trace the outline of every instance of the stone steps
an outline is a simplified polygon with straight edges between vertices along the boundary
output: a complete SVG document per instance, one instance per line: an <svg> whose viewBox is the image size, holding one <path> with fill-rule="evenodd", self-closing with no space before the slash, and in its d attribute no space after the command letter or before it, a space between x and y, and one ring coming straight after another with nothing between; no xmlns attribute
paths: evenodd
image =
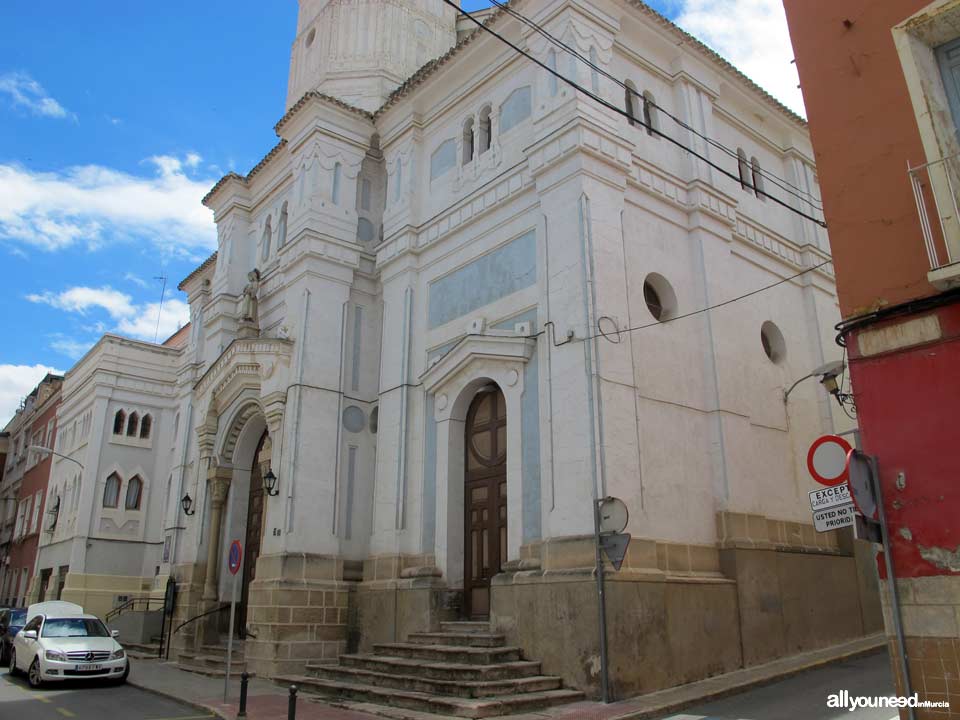
<svg viewBox="0 0 960 720"><path fill-rule="evenodd" d="M505 645L505 638L504 634L476 633L434 632L423 632L421 633L413 633L408 636L408 643L435 645L481 647L493 648Z"/></svg>
<svg viewBox="0 0 960 720"><path fill-rule="evenodd" d="M426 678L414 675L399 675L390 673L373 671L347 666L323 666L310 673L312 677L340 684L366 685L454 697L477 698L556 690L562 687L562 678L538 675L518 678L491 680L441 680Z"/></svg>
<svg viewBox="0 0 960 720"><path fill-rule="evenodd" d="M177 665L182 670L211 677L224 677L226 673L226 660L227 648L219 646L202 646L199 651L186 650L179 652ZM242 643L234 647L231 659L231 674L240 674L246 670L246 666Z"/></svg>
<svg viewBox="0 0 960 720"><path fill-rule="evenodd" d="M416 643L385 643L374 645L374 649L377 654L415 659L455 663L488 665L521 660L521 654L520 647L471 647L456 645L424 645Z"/></svg>
<svg viewBox="0 0 960 720"><path fill-rule="evenodd" d="M520 648L507 646L504 635L490 632L488 623L472 622L441 623L441 632L412 633L407 642L374 644L374 654L341 655L337 666L315 662L307 663L306 674L274 678L277 683L298 685L301 690L335 700L372 704L453 717L482 718L529 712L582 699L583 694L573 689L563 689L562 678L541 675L541 663L523 660Z"/></svg>
<svg viewBox="0 0 960 720"><path fill-rule="evenodd" d="M340 657L340 665L372 671L414 676L428 679L443 680L488 681L527 677L539 675L541 667L539 662L531 661L518 661L486 665L447 663L428 663L418 660L377 655L346 655ZM331 667L308 664L307 671Z"/></svg>
<svg viewBox="0 0 960 720"><path fill-rule="evenodd" d="M402 690L328 680L306 676L285 676L274 679L280 683L297 685L301 690L339 699L377 704L436 714L467 718L485 718L533 711L582 699L583 694L576 690L562 689L478 698L451 697L408 690Z"/></svg>

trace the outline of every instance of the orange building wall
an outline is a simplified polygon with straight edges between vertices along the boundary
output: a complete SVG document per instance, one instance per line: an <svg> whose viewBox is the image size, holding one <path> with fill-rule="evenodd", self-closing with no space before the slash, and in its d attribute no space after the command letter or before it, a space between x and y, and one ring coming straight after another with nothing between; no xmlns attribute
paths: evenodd
<svg viewBox="0 0 960 720"><path fill-rule="evenodd" d="M926 279L929 265L907 170L907 161L913 166L926 162L911 102L890 29L928 4L929 0L784 0L814 148L836 274L842 317L847 318L937 293Z"/></svg>

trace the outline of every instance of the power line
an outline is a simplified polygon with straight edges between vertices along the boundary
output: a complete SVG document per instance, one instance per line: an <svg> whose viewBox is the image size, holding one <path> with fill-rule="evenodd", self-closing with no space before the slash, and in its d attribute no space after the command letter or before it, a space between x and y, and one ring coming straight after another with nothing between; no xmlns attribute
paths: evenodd
<svg viewBox="0 0 960 720"><path fill-rule="evenodd" d="M735 297L697 310L638 326L606 332L599 327L602 320L613 320L607 316L598 317L597 324L598 333L581 338L582 342L599 337L603 337L614 344L618 343L622 334L662 325L713 310L742 300L793 280L807 273L818 269L832 262L832 260L826 260L818 264L804 269L792 275L779 279L772 283ZM611 340L610 335L615 335L617 340Z"/></svg>
<svg viewBox="0 0 960 720"><path fill-rule="evenodd" d="M498 0L491 0L492 3L533 29L552 43L563 49L637 98L651 106L686 130L694 134L739 162L740 158L736 151L700 132L655 102L644 96L569 45L552 34L540 25ZM758 165L755 171L785 192L816 209L822 211L822 207L811 193L764 169ZM647 128L649 123L634 118ZM752 190L757 191L752 184L746 183Z"/></svg>
<svg viewBox="0 0 960 720"><path fill-rule="evenodd" d="M455 9L457 13L468 19L486 32L492 35L515 51L563 82L612 111L634 122L639 122L651 134L656 134L690 154L729 178L741 184L746 184L739 175L735 175L700 153L629 113L576 83L531 55L462 9L452 0L442 1ZM825 222L784 202L760 189L752 188L757 194L761 194L782 207L824 228L828 227Z"/></svg>

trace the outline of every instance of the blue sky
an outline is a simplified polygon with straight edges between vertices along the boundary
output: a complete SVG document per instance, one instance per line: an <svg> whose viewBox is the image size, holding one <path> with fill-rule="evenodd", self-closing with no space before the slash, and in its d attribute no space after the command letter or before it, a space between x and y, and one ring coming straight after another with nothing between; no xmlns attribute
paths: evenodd
<svg viewBox="0 0 960 720"><path fill-rule="evenodd" d="M0 5L0 255L5 282L0 287L5 322L0 349L0 423L5 423L19 400L50 369L65 371L106 331L151 340L169 335L186 316L185 298L175 285L215 248L215 229L199 199L225 171L248 172L277 141L272 129L284 110L290 46L296 30L296 0L168 0L150 3L119 0L43 3L32 0L4 0ZM764 71L777 36L783 56L782 10L778 0L661 0L651 3L717 48L753 76ZM157 328L162 275L167 277L166 303ZM464 2L466 10L484 6L483 0ZM768 32L771 22L781 34Z"/></svg>

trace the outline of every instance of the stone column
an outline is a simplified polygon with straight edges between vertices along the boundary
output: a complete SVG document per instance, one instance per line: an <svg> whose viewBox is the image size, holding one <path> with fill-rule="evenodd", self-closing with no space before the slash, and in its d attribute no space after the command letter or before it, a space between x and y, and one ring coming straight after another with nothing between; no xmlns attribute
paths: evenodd
<svg viewBox="0 0 960 720"><path fill-rule="evenodd" d="M218 594L217 588L218 580L220 541L223 513L232 475L232 469L221 466L211 467L208 473L208 492L211 502L211 510L208 539L206 573L204 587L203 600L212 602L217 600Z"/></svg>

